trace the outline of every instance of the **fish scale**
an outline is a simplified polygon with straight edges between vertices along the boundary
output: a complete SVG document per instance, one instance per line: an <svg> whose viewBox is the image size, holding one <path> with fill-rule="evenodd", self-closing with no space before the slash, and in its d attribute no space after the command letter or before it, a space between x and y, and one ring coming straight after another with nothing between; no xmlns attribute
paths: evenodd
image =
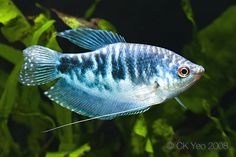
<svg viewBox="0 0 236 157"><path fill-rule="evenodd" d="M57 35L62 37L83 48L90 50L90 52L75 54L63 54L41 46L32 46L24 50L24 64L20 73L19 81L23 84L29 86L41 85L57 79L56 84L44 93L49 99L70 110L86 116L102 119L111 119L118 116L142 113L146 111L152 106L163 102L171 98L175 98L182 107L183 103L176 97L196 82L204 71L204 68L189 61L183 57L169 50L155 46L133 43L127 43L123 37L115 33L103 30L96 30L85 28L66 30ZM188 74L181 74L184 67Z"/></svg>
<svg viewBox="0 0 236 157"><path fill-rule="evenodd" d="M157 75L158 70L156 66L157 62L155 62L155 58L153 59L155 52L149 53L145 53L145 49L151 48L149 45L125 44L113 44L99 50L93 52L82 54L73 55L67 54L63 55L61 59L61 66L69 68L67 70L60 68L58 69L63 69L60 73L66 73L71 74L71 70L78 74L77 75L79 81L90 80L89 78L85 78L85 74L90 71L97 79L99 83L104 81L98 79L100 74L105 81L108 78L112 78L113 81L117 83L122 80L130 79L130 82L136 84L134 85L148 83L152 76ZM140 51L134 52L129 47L135 47L133 48ZM78 73L76 69L80 69L82 73ZM80 64L78 57L81 57L82 60ZM95 69L91 68L95 65L97 65ZM93 61L92 58L97 58ZM143 47L140 50L139 47ZM108 86L112 86L111 84Z"/></svg>

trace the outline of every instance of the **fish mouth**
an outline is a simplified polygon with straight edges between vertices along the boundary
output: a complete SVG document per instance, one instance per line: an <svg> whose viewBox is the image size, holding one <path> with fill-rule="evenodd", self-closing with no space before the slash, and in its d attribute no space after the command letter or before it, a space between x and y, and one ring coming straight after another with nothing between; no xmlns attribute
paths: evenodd
<svg viewBox="0 0 236 157"><path fill-rule="evenodd" d="M202 75L205 71L205 69L201 66L199 66L199 67L196 71L194 78L194 82L200 79Z"/></svg>
<svg viewBox="0 0 236 157"><path fill-rule="evenodd" d="M193 77L195 77L194 80L194 82L200 79L202 75L203 74L197 74Z"/></svg>

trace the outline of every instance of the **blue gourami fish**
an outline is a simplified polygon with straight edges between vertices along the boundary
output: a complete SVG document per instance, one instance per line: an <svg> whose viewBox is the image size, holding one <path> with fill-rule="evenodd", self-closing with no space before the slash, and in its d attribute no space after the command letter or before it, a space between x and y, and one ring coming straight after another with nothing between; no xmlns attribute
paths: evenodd
<svg viewBox="0 0 236 157"><path fill-rule="evenodd" d="M48 48L36 45L26 48L23 52L25 62L22 67L19 78L20 82L25 85L30 86L42 85L56 79L58 79L55 85L50 88L45 94L48 98L66 108L79 114L94 118L105 119L111 119L118 116L136 114L147 111L152 105L159 104L171 98L175 98L183 106L181 102L177 97L180 93L184 91L196 82L200 77L204 71L203 67L195 64L181 56L169 50L155 46L147 45L143 44L127 43L123 37L115 33L103 30L97 30L86 28L78 28L65 31L58 34L58 36L62 37L83 48L90 50L90 52L75 54L62 54Z"/></svg>

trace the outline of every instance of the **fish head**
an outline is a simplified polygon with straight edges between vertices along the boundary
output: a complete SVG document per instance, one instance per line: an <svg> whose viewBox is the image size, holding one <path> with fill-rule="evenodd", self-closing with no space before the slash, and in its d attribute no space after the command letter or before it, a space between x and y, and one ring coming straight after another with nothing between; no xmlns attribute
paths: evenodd
<svg viewBox="0 0 236 157"><path fill-rule="evenodd" d="M173 60L171 61L173 62L165 64L167 65L164 69L163 76L161 82L165 82L163 83L163 87L166 99L167 98L172 98L176 96L186 90L193 85L196 81L200 79L200 78L204 72L205 71L203 67L200 65L195 64L181 56L177 55L178 60Z"/></svg>

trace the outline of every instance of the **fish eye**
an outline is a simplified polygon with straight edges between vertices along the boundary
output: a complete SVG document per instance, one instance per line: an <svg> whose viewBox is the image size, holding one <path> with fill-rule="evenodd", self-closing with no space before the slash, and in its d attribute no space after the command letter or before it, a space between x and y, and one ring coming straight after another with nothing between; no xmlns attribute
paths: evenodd
<svg viewBox="0 0 236 157"><path fill-rule="evenodd" d="M187 67L180 67L178 70L178 75L183 78L187 77L190 73L190 69Z"/></svg>

